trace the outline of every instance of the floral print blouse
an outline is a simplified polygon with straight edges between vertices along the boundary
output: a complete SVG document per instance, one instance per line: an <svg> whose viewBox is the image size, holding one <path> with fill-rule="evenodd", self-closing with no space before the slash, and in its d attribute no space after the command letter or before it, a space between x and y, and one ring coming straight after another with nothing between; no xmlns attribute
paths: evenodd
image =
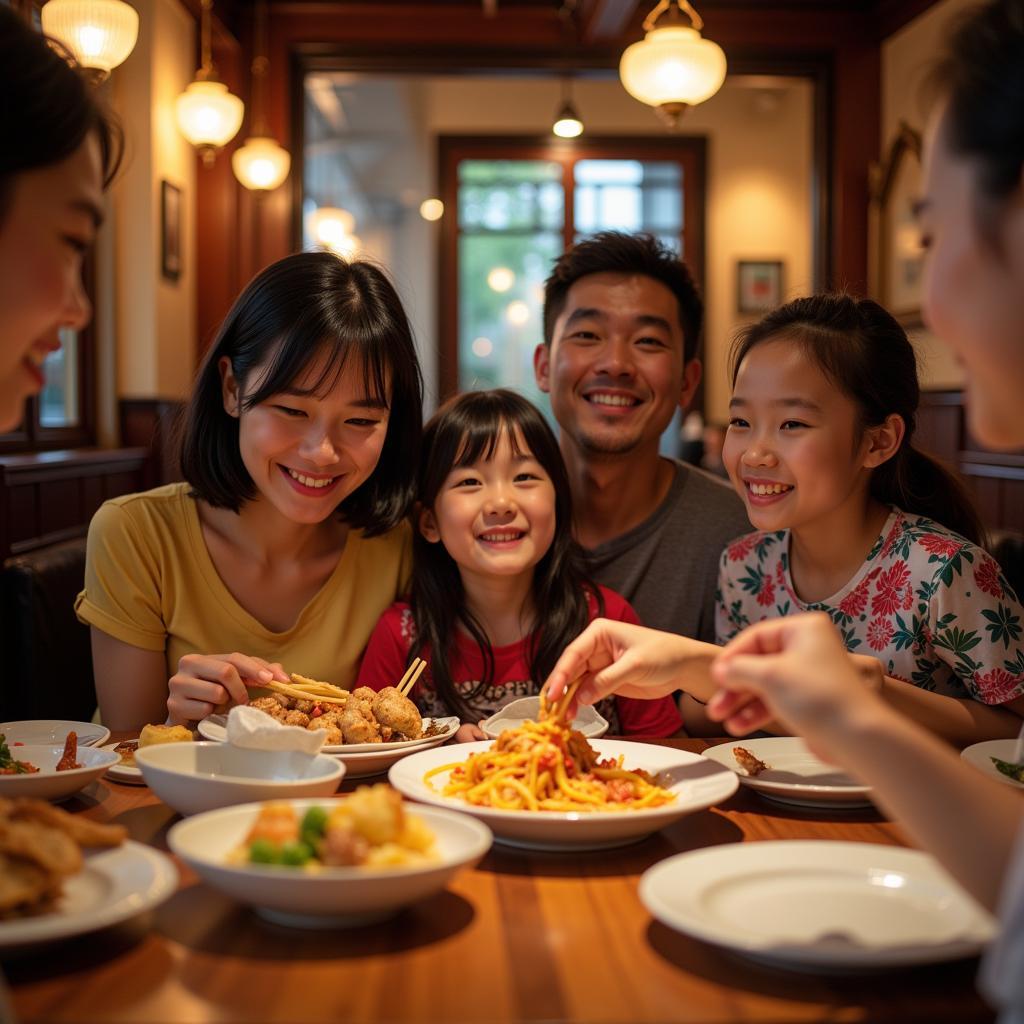
<svg viewBox="0 0 1024 1024"><path fill-rule="evenodd" d="M806 603L797 596L789 573L789 531L748 533L730 544L722 554L716 598L716 639L722 645L747 626L763 619L804 611L823 611L833 619L849 651L874 656L883 663L886 674L947 696L975 699L991 706L1004 703L1024 694L1024 610L995 562L986 552L930 519L893 509L862 568L840 591L823 601Z"/></svg>

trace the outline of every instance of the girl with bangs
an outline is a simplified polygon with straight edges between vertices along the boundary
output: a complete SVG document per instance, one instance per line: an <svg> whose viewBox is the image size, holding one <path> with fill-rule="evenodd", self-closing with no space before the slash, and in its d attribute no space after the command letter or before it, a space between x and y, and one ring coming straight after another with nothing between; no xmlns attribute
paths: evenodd
<svg viewBox="0 0 1024 1024"><path fill-rule="evenodd" d="M411 552L407 514L413 490L404 467L419 443L423 387L412 334L399 298L382 271L366 261L345 262L328 253L299 253L276 262L257 276L236 301L201 367L184 417L180 453L184 481L105 502L90 524L85 586L76 603L77 616L92 628L93 659L101 716L111 729L134 730L149 722L199 720L224 703L247 703L247 686L289 678L283 668L351 687L365 645L381 612L407 587Z"/></svg>
<svg viewBox="0 0 1024 1024"><path fill-rule="evenodd" d="M457 715L464 721L457 738L466 742L486 738L477 723L514 699L536 694L563 648L598 614L622 622L639 622L626 600L586 578L581 551L572 538L572 512L569 482L555 436L537 409L528 401L509 390L462 393L444 405L426 426L418 478L412 586L410 600L396 602L383 614L370 640L357 682L378 690L398 680L413 657L425 658L429 665L410 695L426 715ZM655 701L614 698L600 708L615 732L664 736L677 732L683 725L671 697Z"/></svg>

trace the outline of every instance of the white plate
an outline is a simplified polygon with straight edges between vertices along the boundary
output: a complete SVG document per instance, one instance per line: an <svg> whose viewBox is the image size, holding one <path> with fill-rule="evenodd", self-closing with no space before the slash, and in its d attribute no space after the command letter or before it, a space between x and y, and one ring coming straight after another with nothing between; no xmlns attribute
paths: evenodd
<svg viewBox="0 0 1024 1024"><path fill-rule="evenodd" d="M496 739L502 731L521 727L526 720L536 721L539 713L539 696L516 699L504 706L496 714L478 723L481 730L492 739ZM573 728L589 738L597 738L607 733L610 724L590 705L580 705L576 717L571 724Z"/></svg>
<svg viewBox="0 0 1024 1024"><path fill-rule="evenodd" d="M834 971L868 970L940 962L976 955L995 934L996 923L931 857L919 851L865 843L789 840L749 842L716 846L673 856L653 866L640 878L639 898L657 920L683 933L772 965L803 970Z"/></svg>
<svg viewBox="0 0 1024 1024"><path fill-rule="evenodd" d="M420 816L435 835L441 860L431 864L389 868L324 868L314 873L295 868L226 863L230 853L242 844L262 805L248 804L198 814L171 827L167 838L172 851L190 865L207 884L252 907L269 919L283 924L323 928L359 925L387 917L403 907L441 890L458 870L476 864L490 847L493 837L486 827L466 816L430 808L410 807L410 811ZM300 813L312 805L330 809L333 800L303 799L287 801Z"/></svg>
<svg viewBox="0 0 1024 1024"><path fill-rule="evenodd" d="M1018 788L1024 788L1024 784L1018 782L999 772L990 758L995 757L1004 761L1013 762L1016 743L1016 739L1000 739L976 743L962 750L961 756L964 760L978 768L986 774L1005 784Z"/></svg>
<svg viewBox="0 0 1024 1024"><path fill-rule="evenodd" d="M99 746L109 738L111 731L100 724L62 720L27 720L0 723L0 734L5 735L8 743L18 742L29 745L64 745L68 732L76 731L79 746Z"/></svg>
<svg viewBox="0 0 1024 1024"><path fill-rule="evenodd" d="M126 765L119 761L106 771L105 778L122 783L129 784L145 785L141 770L133 765ZM117 743L110 743L102 746L102 750L116 752Z"/></svg>
<svg viewBox="0 0 1024 1024"><path fill-rule="evenodd" d="M331 755L370 753L389 753L393 751L402 751L440 744L453 737L459 726L459 718L440 718L435 720L443 727L443 733L433 737L383 743L341 744L326 744L321 748L320 753ZM227 716L220 714L214 714L198 722L198 731L206 739L218 742L225 742L227 737L226 730ZM425 731L435 719L425 718L421 727Z"/></svg>
<svg viewBox="0 0 1024 1024"><path fill-rule="evenodd" d="M672 803L656 808L631 811L589 812L508 811L470 805L460 798L443 796L441 792L448 779L448 773L440 773L432 779L433 787L424 780L424 773L446 764L463 762L470 754L488 750L494 745L489 741L461 744L447 748L414 753L391 767L388 777L393 786L412 799L474 815L488 824L499 842L532 849L572 851L611 848L635 842L688 814L726 800L737 788L737 776L695 754L659 745L615 740L593 740L591 745L601 758L624 756L626 769L643 769L656 776L659 783L677 795Z"/></svg>
<svg viewBox="0 0 1024 1024"><path fill-rule="evenodd" d="M741 739L709 747L702 752L704 757L724 766L737 774L742 784L773 800L789 804L822 808L870 806L871 789L852 778L836 766L827 764L810 752L802 739L795 737L770 737L754 739ZM732 749L741 746L771 767L756 776L748 776L736 760Z"/></svg>
<svg viewBox="0 0 1024 1024"><path fill-rule="evenodd" d="M77 760L83 767L57 772L56 766L63 754L63 743L53 746L41 746L27 745L10 748L15 759L28 762L40 769L35 773L0 775L0 798L29 797L57 801L66 799L103 774L119 760L118 755L111 752L90 747L79 747L77 753Z"/></svg>
<svg viewBox="0 0 1024 1024"><path fill-rule="evenodd" d="M9 950L23 946L66 938L100 929L132 917L161 903L177 889L178 873L169 856L135 841L126 841L120 847L86 852L82 871L64 881L62 897L53 911L36 916L0 920L0 950Z"/></svg>

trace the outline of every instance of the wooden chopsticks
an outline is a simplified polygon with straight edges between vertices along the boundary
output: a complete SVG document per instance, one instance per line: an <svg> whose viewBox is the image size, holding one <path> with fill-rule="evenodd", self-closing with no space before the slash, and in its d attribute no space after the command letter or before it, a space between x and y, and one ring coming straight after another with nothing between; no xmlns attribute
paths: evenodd
<svg viewBox="0 0 1024 1024"><path fill-rule="evenodd" d="M401 680L396 684L396 688L402 696L408 697L409 693L425 669L427 664L424 659L414 658Z"/></svg>
<svg viewBox="0 0 1024 1024"><path fill-rule="evenodd" d="M329 683L310 679L297 674L291 674L291 683L283 683L275 680L262 684L265 688L295 699L342 705L346 703L350 695L349 691ZM402 696L407 696L425 669L427 664L423 659L415 658L396 686Z"/></svg>

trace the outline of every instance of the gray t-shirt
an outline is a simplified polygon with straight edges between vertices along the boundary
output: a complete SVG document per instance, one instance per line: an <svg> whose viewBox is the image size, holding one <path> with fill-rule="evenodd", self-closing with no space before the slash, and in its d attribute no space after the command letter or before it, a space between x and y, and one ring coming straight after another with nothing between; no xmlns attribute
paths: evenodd
<svg viewBox="0 0 1024 1024"><path fill-rule="evenodd" d="M695 467L674 460L676 476L663 502L647 520L624 534L587 551L591 572L596 581L626 597L644 625L714 643L714 602L720 554L729 541L751 530L742 501L728 484Z"/></svg>

